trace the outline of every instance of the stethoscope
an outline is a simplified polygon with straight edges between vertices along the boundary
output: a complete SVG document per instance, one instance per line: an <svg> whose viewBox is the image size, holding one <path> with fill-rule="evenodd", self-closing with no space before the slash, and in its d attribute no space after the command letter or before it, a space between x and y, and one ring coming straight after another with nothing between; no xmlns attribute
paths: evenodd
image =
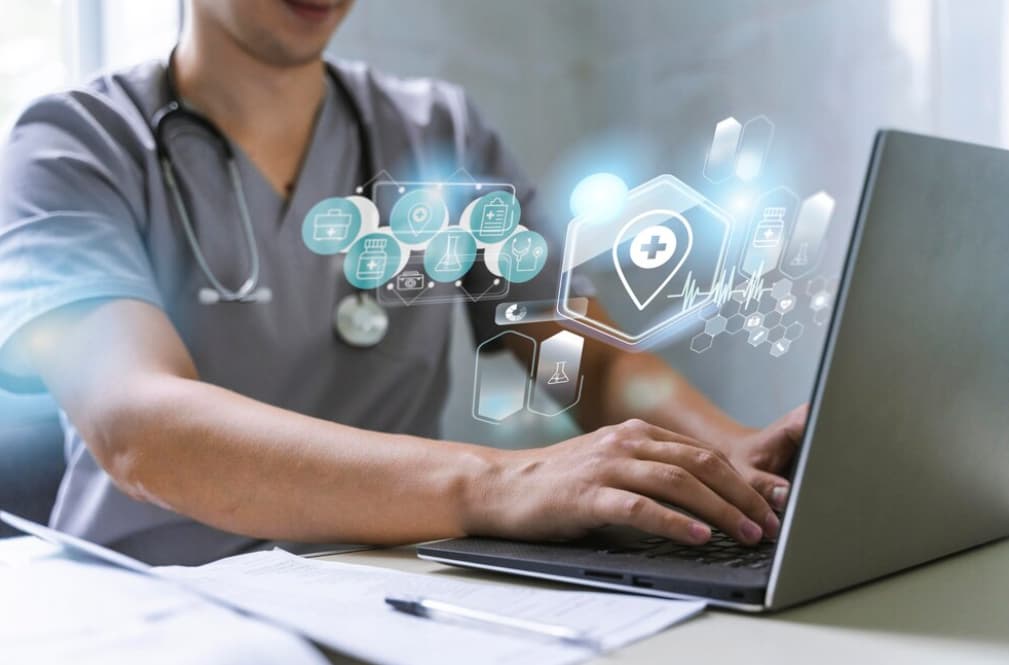
<svg viewBox="0 0 1009 665"><path fill-rule="evenodd" d="M198 301L203 304L232 303L268 303L273 299L270 289L259 285L260 271L260 257L246 198L233 148L221 131L208 119L184 104L175 85L174 50L169 58L166 74L166 84L169 101L152 115L150 122L160 168L174 207L199 268L211 286L198 291ZM246 245L250 266L248 278L236 289L227 288L212 270L202 250L178 183L176 169L165 135L165 125L172 118L184 118L206 130L222 147ZM334 308L332 319L333 332L348 345L359 347L374 347L385 337L389 326L389 315L373 298L358 288L355 293L345 296ZM360 108L345 84L331 65L326 62L326 72L349 109L357 128L363 172L369 175L374 174L370 137Z"/></svg>

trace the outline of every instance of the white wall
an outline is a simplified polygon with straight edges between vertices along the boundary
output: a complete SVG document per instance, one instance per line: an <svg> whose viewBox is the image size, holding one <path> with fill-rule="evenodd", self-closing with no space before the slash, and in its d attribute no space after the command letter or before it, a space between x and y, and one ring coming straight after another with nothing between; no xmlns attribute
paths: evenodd
<svg viewBox="0 0 1009 665"><path fill-rule="evenodd" d="M742 119L765 113L777 126L770 161L780 182L807 196L823 187L838 199L826 272L836 271L857 200L873 135L878 127L897 127L986 143L1008 141L1009 59L1004 44L1008 20L1005 0L773 0L631 0L616 3L604 0L513 0L503 3L462 0L362 0L332 43L335 54L365 59L384 69L404 74L437 76L462 83L509 140L530 172L549 187L565 155L588 141L617 131L643 139L647 150L633 150L642 173L670 172L704 190L700 170L714 122L730 114ZM709 353L695 355L682 343L662 351L666 357L734 415L757 426L807 398L822 339L821 328L808 335L781 361L753 351L738 338L720 338ZM455 351L455 391L446 422L447 436L492 442L515 438L531 443L561 436L567 431L556 422L552 432L533 422L519 432L479 426L468 417L472 375L472 349L461 343ZM550 192L557 217L567 216L562 204L565 192Z"/></svg>

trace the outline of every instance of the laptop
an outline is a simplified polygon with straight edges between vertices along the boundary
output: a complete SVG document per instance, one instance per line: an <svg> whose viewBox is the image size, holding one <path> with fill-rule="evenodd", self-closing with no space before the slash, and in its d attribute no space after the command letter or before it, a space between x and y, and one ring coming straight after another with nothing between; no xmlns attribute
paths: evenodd
<svg viewBox="0 0 1009 665"><path fill-rule="evenodd" d="M792 488L778 541L748 549L719 534L703 547L688 547L626 528L608 527L567 543L523 543L484 538L457 539L421 545L418 556L432 561L663 597L701 599L718 606L753 612L777 610L931 561L1009 535L1009 151L895 131L880 131L875 142L811 400L809 422L792 471Z"/></svg>

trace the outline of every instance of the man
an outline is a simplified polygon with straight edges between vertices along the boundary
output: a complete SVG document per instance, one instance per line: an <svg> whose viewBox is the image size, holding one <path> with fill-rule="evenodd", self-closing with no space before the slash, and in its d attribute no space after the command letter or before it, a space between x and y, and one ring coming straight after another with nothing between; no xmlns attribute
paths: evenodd
<svg viewBox="0 0 1009 665"><path fill-rule="evenodd" d="M327 78L322 49L352 6L351 0L190 0L183 35L171 58L98 79L88 87L44 98L28 108L14 129L4 157L0 226L0 363L4 384L12 388L44 387L56 397L65 419L68 465L51 524L155 563L194 563L256 547L267 541L400 543L471 534L524 538L572 537L604 524L627 524L686 543L704 543L714 525L747 544L776 536L788 485L781 477L804 423L799 410L759 433L734 423L654 356L620 354L600 344L587 343L583 365L586 395L576 416L588 434L540 450L506 451L438 440L436 424L444 399L449 323L446 309L428 306L389 310L389 334L375 349L354 349L332 336L331 307L350 292L334 258L310 255L300 241L300 221L315 201L344 194L374 174L361 174L362 147L351 103L359 109L381 165L401 163L408 154L420 165L450 148L459 167L518 183L524 205L532 194L497 139L456 88L445 83L400 81L352 64L334 63L336 79ZM208 285L184 233L155 147L157 116L170 100L173 85L182 101L218 128L233 151L261 253L261 280L274 291L270 303L201 305L193 295ZM224 283L239 284L248 273L232 184L217 144L201 122L178 118L165 132L202 253ZM630 378L666 388L658 401L639 413L621 397ZM490 330L485 308L470 314L478 331ZM352 99L342 97L334 81L341 81ZM557 327L540 323L537 336Z"/></svg>

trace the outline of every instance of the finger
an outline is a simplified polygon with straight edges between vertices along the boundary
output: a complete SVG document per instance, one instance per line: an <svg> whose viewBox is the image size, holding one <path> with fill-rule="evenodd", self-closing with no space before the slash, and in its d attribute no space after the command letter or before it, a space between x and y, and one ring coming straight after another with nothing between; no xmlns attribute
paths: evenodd
<svg viewBox="0 0 1009 665"><path fill-rule="evenodd" d="M752 468L743 472L744 479L777 511L782 511L786 507L791 484L782 477L754 468Z"/></svg>
<svg viewBox="0 0 1009 665"><path fill-rule="evenodd" d="M759 542L765 534L765 528L751 519L685 469L677 466L655 462L633 460L621 464L613 481L618 487L676 505L717 527L741 543L753 545ZM776 534L767 533L772 539Z"/></svg>
<svg viewBox="0 0 1009 665"><path fill-rule="evenodd" d="M771 537L776 537L780 522L765 498L752 487L746 481L723 455L698 446L660 441L643 441L638 444L637 457L683 468L689 472L701 482L737 508ZM739 533L737 529L727 532L731 534Z"/></svg>
<svg viewBox="0 0 1009 665"><path fill-rule="evenodd" d="M596 494L592 509L594 519L613 525L628 526L685 544L698 545L706 543L711 538L711 530L707 525L671 509L662 506L653 500L626 490L609 487L601 487Z"/></svg>
<svg viewBox="0 0 1009 665"><path fill-rule="evenodd" d="M795 408L780 419L776 424L782 429L789 441L797 445L800 443L804 433L808 416L809 404L804 404Z"/></svg>

